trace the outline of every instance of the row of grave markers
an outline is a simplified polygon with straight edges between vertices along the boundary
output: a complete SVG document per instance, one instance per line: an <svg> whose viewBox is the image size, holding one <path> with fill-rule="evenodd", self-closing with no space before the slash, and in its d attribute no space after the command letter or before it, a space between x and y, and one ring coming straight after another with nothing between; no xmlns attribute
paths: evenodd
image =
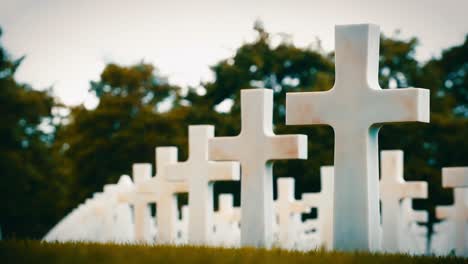
<svg viewBox="0 0 468 264"><path fill-rule="evenodd" d="M137 197L142 183L136 184L137 179L141 179L151 168L151 164L134 164L133 169L134 182L126 175L122 176L118 183L104 186L103 192L96 194L62 220L43 240L50 241L83 241L133 243L195 244L236 247L240 246L240 226L242 222L240 208L234 207L232 194L220 194L219 199L219 207L217 211L208 212L208 217L213 220L205 242L193 242L194 233L189 228L194 228L189 211L190 204L182 206L181 217L175 217L169 238L163 240L159 232L169 228L158 224L152 216L149 205L154 199L147 199L144 192L141 196L145 199L139 200L133 199L133 214L128 201L131 194ZM428 221L427 212L412 210L412 198L427 198L427 187L425 182L407 182L403 180L402 151L390 150L381 152L382 170L380 184L382 191L380 197L383 208L393 208L394 211L382 210L382 215L387 216L387 220L382 219L381 232L382 252L399 252L415 254L425 254L429 252L440 255L448 254L454 251L458 254L466 256L467 250L464 240L466 232L465 225L468 218L464 196L456 197L453 206L437 207L437 216L445 221L436 224L430 240L426 226L417 225ZM304 193L298 201L294 197L294 178L277 178L277 198L274 202L274 214L272 230L273 245L284 249L309 250L321 247L330 250L333 246L333 167L325 166L321 168L321 191L317 193ZM468 176L468 168L443 168L444 187L456 187L456 190L462 190L464 195L468 192L468 183L461 181ZM318 218L302 221L301 215L310 211L314 207L318 212ZM156 215L165 213L157 210ZM138 207L136 201L142 203ZM174 207L177 212L177 204Z"/></svg>
<svg viewBox="0 0 468 264"><path fill-rule="evenodd" d="M326 247L345 251L354 250L377 251L383 246L386 251L395 252L399 250L397 235L401 225L399 213L402 200L427 197L427 186L422 183L405 183L402 174L402 152L383 152L382 157L382 179L379 184L378 143L378 130L383 123L400 122L429 122L429 90L416 88L396 89L381 89L378 84L379 38L380 34L377 25L359 25L337 26L335 30L335 83L332 90L321 92L286 93L286 125L329 125L333 127L335 138L334 165L333 184L332 198L319 198L313 194L304 194L303 200L290 204L279 201L275 204L273 200L272 160L307 159L307 135L274 135L273 130L273 92L268 89L250 89L241 91L241 131L239 135L230 137L214 137L214 126L189 126L189 159L183 162L177 162L177 149L173 147L156 147L156 175L152 177L151 164L139 164L134 166L134 189L121 195L119 201L134 204L135 238L142 239L152 233L147 210L147 203L156 203L157 240L161 243L175 243L179 220L175 194L189 192L188 223L188 243L199 245L210 244L213 226L213 181L241 180L241 205L240 246L271 247L275 240L275 213L290 210L289 217L279 214L279 222L291 222L287 227L299 229L300 214L312 207L323 208L323 222L313 223L322 234ZM286 242L292 229L285 231L280 229L278 234L280 242L293 245L297 239ZM291 182L286 181L278 188L286 194ZM382 226L380 222L379 199L382 203ZM303 236L307 240L314 241L314 236Z"/></svg>

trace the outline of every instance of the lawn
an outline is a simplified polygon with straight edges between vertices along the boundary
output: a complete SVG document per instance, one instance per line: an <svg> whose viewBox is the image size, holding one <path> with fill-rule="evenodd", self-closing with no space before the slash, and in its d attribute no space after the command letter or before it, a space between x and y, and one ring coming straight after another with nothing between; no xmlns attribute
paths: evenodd
<svg viewBox="0 0 468 264"><path fill-rule="evenodd" d="M313 251L305 253L275 249L271 250L256 249L250 248L235 249L183 246L156 246L78 243L46 243L38 241L24 240L13 240L9 241L0 241L0 263L62 263L66 264L79 263L123 263L127 264L140 263L266 263L388 263L402 264L407 263L468 263L467 259L453 257L411 256L400 254L373 254L356 252L352 253Z"/></svg>

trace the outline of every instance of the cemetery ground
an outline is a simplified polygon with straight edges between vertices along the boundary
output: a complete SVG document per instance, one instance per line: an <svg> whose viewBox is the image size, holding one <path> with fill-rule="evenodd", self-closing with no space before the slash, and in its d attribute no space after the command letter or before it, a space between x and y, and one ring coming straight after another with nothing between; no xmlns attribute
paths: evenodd
<svg viewBox="0 0 468 264"><path fill-rule="evenodd" d="M277 249L268 250L264 249L247 248L235 249L210 247L180 246L125 245L89 243L49 243L31 240L7 240L0 242L0 258L3 263L110 263L397 263L401 264L408 263L468 263L466 259L453 256L438 257L434 256L413 256L402 254L390 254L357 252L353 253L333 252L328 252L321 250L307 252L289 251Z"/></svg>

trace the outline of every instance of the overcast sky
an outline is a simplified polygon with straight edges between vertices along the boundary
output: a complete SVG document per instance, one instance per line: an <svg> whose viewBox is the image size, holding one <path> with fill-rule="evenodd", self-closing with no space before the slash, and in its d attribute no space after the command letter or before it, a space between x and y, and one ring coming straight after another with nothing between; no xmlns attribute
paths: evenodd
<svg viewBox="0 0 468 264"><path fill-rule="evenodd" d="M208 66L232 55L243 42L252 40L254 36L252 29L254 21L260 18L269 32L291 34L294 43L305 47L319 37L326 51L331 51L334 46L334 24L371 23L379 25L385 34L390 35L400 28L402 38L419 37L421 44L417 51L417 57L422 60L438 55L442 49L461 43L468 32L468 0L384 0L323 1L307 0L259 0L255 1L233 0L206 0L190 1L172 0L168 1L148 0L117 1L103 0L0 0L0 25L3 29L2 43L14 57L27 56L17 74L17 80L32 84L36 89L54 86L56 95L67 104L78 104L90 99L87 95L90 80L97 80L106 63L132 64L142 60L153 63L172 83L182 85L196 85L202 80L208 80L212 77Z"/></svg>

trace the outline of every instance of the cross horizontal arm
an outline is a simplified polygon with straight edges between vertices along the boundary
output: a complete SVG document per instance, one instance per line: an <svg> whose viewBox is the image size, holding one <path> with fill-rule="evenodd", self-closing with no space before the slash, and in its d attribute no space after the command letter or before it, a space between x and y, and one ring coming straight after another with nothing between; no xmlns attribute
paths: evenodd
<svg viewBox="0 0 468 264"><path fill-rule="evenodd" d="M186 181L188 180L188 176L187 172L190 171L190 164L186 162L179 162L181 163L170 164L172 165L167 165L165 169L166 171L166 176L169 181L173 182Z"/></svg>
<svg viewBox="0 0 468 264"><path fill-rule="evenodd" d="M305 202L299 201L294 201L293 203L292 201L290 208L293 213L306 213L310 212L311 208L304 203Z"/></svg>
<svg viewBox="0 0 468 264"><path fill-rule="evenodd" d="M119 202L124 202L132 204L140 202L155 202L159 199L156 193L143 193L137 192L139 193L131 192L124 192L120 194L119 194L118 198Z"/></svg>
<svg viewBox="0 0 468 264"><path fill-rule="evenodd" d="M211 138L208 142L209 149L208 150L208 160L214 160L235 161L239 160L240 154L238 151L240 142L237 137L217 137Z"/></svg>
<svg viewBox="0 0 468 264"><path fill-rule="evenodd" d="M468 167L452 167L448 168L444 168L442 169L443 187L460 188L464 188L468 187Z"/></svg>
<svg viewBox="0 0 468 264"><path fill-rule="evenodd" d="M319 206L321 202L321 194L319 193L304 193L302 196L302 200L304 203L305 204L311 207L319 207Z"/></svg>
<svg viewBox="0 0 468 264"><path fill-rule="evenodd" d="M317 124L330 125L333 121L333 117L331 116L330 105L333 105L333 91L316 92L286 93L286 125L296 125Z"/></svg>
<svg viewBox="0 0 468 264"><path fill-rule="evenodd" d="M430 111L429 106L429 99L430 91L426 89L416 88L405 88L401 89L386 89L372 90L372 96L371 100L376 101L373 105L377 107L376 109L369 109L368 112L370 114L369 118L372 123L403 122L415 121L418 122L429 122Z"/></svg>
<svg viewBox="0 0 468 264"><path fill-rule="evenodd" d="M183 181L185 182L177 182L171 183L171 185L170 187L173 193L184 193L188 192L188 186L187 182Z"/></svg>
<svg viewBox="0 0 468 264"><path fill-rule="evenodd" d="M119 203L130 203L132 199L132 192L123 192L118 194L117 199Z"/></svg>
<svg viewBox="0 0 468 264"><path fill-rule="evenodd" d="M210 162L208 168L208 175L209 181L220 181L239 180L240 178L240 166L238 162Z"/></svg>
<svg viewBox="0 0 468 264"><path fill-rule="evenodd" d="M428 196L428 187L427 182L405 182L401 187L400 189L401 195L400 197L423 198L427 198Z"/></svg>
<svg viewBox="0 0 468 264"><path fill-rule="evenodd" d="M269 144L266 151L269 155L267 156L268 160L293 159L307 159L307 135L276 135L274 136L270 136L268 140Z"/></svg>

